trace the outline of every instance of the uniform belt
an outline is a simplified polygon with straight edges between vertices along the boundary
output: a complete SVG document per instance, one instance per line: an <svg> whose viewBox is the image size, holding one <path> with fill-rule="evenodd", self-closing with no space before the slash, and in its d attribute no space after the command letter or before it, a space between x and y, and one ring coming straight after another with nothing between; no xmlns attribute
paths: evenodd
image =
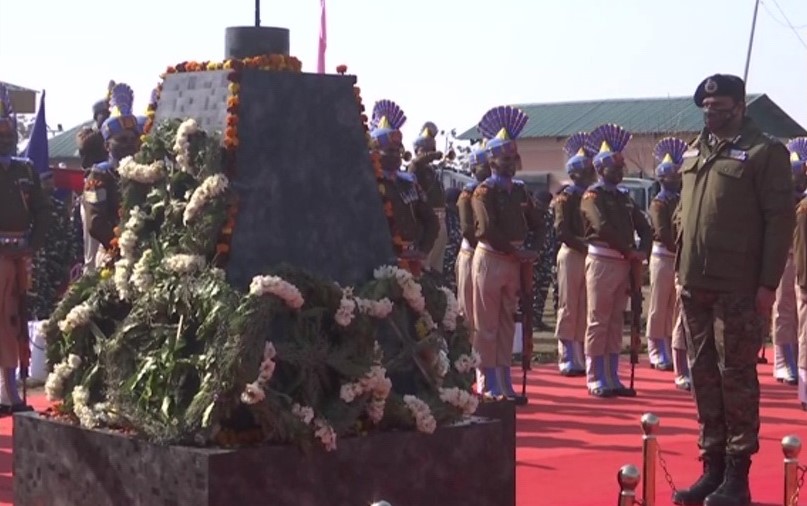
<svg viewBox="0 0 807 506"><path fill-rule="evenodd" d="M490 252L497 253L502 255L506 255L506 253L499 251L494 248L488 243L484 241L479 241L477 247L485 250ZM509 243L517 249L523 249L524 243L523 241L512 241Z"/></svg>
<svg viewBox="0 0 807 506"><path fill-rule="evenodd" d="M471 245L467 239L463 238L461 245L461 251L470 252L468 253L473 253L474 249Z"/></svg>
<svg viewBox="0 0 807 506"><path fill-rule="evenodd" d="M444 217L445 215L445 209L444 207L441 207L437 208L433 208L433 210L438 217Z"/></svg>
<svg viewBox="0 0 807 506"><path fill-rule="evenodd" d="M677 255L669 250L668 250L664 244L660 242L654 242L652 248L652 254L656 256L663 257L669 257L673 258Z"/></svg>
<svg viewBox="0 0 807 506"><path fill-rule="evenodd" d="M0 231L0 246L10 246L23 247L27 245L28 241L28 232L6 232Z"/></svg>
<svg viewBox="0 0 807 506"><path fill-rule="evenodd" d="M624 256L617 250L603 246L592 244L588 245L588 254L605 258L610 258L620 260L625 260Z"/></svg>

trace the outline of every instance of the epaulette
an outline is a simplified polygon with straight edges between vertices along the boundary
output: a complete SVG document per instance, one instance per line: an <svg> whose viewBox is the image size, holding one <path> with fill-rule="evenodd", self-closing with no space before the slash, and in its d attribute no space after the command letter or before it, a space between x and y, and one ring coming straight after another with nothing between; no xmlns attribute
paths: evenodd
<svg viewBox="0 0 807 506"><path fill-rule="evenodd" d="M589 188L583 195L582 199L585 200L596 199L597 197L597 193L595 189Z"/></svg>
<svg viewBox="0 0 807 506"><path fill-rule="evenodd" d="M463 191L470 192L468 193L473 193L476 188L479 184L478 182L474 181L475 182L470 182L466 184L463 188Z"/></svg>
<svg viewBox="0 0 807 506"><path fill-rule="evenodd" d="M30 158L26 157L20 157L12 156L11 159L14 163L15 162L26 164L33 165L33 161Z"/></svg>
<svg viewBox="0 0 807 506"><path fill-rule="evenodd" d="M567 201L569 198L569 193L562 191L555 196L553 200L558 203L562 203Z"/></svg>
<svg viewBox="0 0 807 506"><path fill-rule="evenodd" d="M417 179L415 175L412 173L402 171L398 171L396 176L400 179L410 183L417 183Z"/></svg>
<svg viewBox="0 0 807 506"><path fill-rule="evenodd" d="M628 195L630 194L630 190L628 188L621 186L617 186L617 189L624 195Z"/></svg>
<svg viewBox="0 0 807 506"><path fill-rule="evenodd" d="M477 186L473 193L474 198L475 197L481 197L485 195L490 191L491 187L483 182Z"/></svg>
<svg viewBox="0 0 807 506"><path fill-rule="evenodd" d="M525 182L522 180L516 179L512 179L513 184L517 186L525 186Z"/></svg>
<svg viewBox="0 0 807 506"><path fill-rule="evenodd" d="M93 165L90 172L102 173L110 172L113 168L113 166L110 162L106 161Z"/></svg>

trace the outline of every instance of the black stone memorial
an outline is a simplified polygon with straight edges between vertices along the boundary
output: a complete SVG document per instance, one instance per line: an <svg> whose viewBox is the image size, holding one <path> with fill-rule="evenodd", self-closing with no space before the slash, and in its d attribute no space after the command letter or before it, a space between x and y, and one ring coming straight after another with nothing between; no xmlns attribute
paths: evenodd
<svg viewBox="0 0 807 506"><path fill-rule="evenodd" d="M237 175L231 183L239 198L238 212L227 269L228 280L235 286L244 290L255 275L264 273L272 266L286 262L346 285L367 281L376 267L395 262L391 237L378 190L353 89L355 78L351 76L286 73L246 69L242 72L239 96L239 145L237 153ZM221 131L225 127L228 91L227 70L166 75L154 121L193 117L207 131Z"/></svg>

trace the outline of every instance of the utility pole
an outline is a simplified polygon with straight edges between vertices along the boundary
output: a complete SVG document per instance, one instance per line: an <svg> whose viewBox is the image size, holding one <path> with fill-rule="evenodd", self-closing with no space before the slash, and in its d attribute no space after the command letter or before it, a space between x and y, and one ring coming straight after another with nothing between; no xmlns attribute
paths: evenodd
<svg viewBox="0 0 807 506"><path fill-rule="evenodd" d="M744 76L743 80L745 81L747 88L748 76L749 70L753 44L758 11L760 0L756 0L755 5L753 16L752 25L749 41L746 61L745 66Z"/></svg>
<svg viewBox="0 0 807 506"><path fill-rule="evenodd" d="M255 27L259 27L261 22L260 19L260 0L255 0Z"/></svg>

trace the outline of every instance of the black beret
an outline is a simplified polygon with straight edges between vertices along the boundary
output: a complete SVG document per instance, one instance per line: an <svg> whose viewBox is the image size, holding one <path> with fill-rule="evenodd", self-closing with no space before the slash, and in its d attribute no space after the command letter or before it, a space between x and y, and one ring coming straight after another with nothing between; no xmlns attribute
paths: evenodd
<svg viewBox="0 0 807 506"><path fill-rule="evenodd" d="M745 83L741 78L733 75L723 74L715 74L703 80L698 86L694 95L694 102L698 107L702 107L704 99L708 97L719 96L732 97L735 101L740 102L745 100Z"/></svg>
<svg viewBox="0 0 807 506"><path fill-rule="evenodd" d="M104 111L110 110L109 109L109 105L107 101L105 100L100 100L93 105L93 116L94 116Z"/></svg>

